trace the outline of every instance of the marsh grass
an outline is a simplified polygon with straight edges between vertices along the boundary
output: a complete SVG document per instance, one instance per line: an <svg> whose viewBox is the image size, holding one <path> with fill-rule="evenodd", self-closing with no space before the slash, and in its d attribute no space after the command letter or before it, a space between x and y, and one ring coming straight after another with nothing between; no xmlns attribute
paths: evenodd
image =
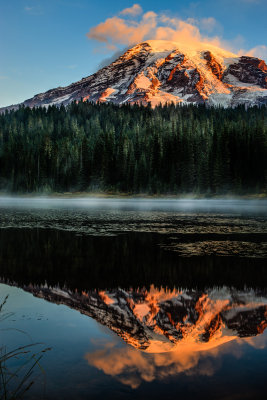
<svg viewBox="0 0 267 400"><path fill-rule="evenodd" d="M21 346L8 351L6 346L0 343L0 400L12 400L21 399L24 397L25 393L29 391L35 381L34 374L37 367L39 369L45 379L45 372L40 363L44 353L51 349L49 348L44 348L40 350L41 343L33 343ZM0 305L0 323L14 314L7 312L3 312L3 309L7 301L8 297L7 295ZM24 334L26 332L15 329L11 329Z"/></svg>

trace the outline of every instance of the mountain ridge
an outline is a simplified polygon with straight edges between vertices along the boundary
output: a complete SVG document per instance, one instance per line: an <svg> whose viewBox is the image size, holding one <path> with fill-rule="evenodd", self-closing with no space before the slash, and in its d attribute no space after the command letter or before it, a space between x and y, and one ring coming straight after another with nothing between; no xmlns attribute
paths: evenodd
<svg viewBox="0 0 267 400"><path fill-rule="evenodd" d="M33 294L34 296L56 304L63 304L81 313L94 319L103 326L107 327L132 347L147 353L163 353L175 351L180 348L187 347L194 351L201 351L217 347L224 343L241 338L251 338L262 334L267 326L267 303L266 292L258 289L251 289L237 290L225 287L208 289L204 291L155 288L152 284L149 289L125 290L121 288L105 291L96 290L77 292L73 292L66 288L50 287L45 284L40 286L36 285L21 286L23 290ZM8 284L20 287L14 283L8 282Z"/></svg>
<svg viewBox="0 0 267 400"><path fill-rule="evenodd" d="M181 43L162 40L150 40L132 47L115 61L91 75L65 87L59 87L37 95L19 104L1 108L0 111L16 109L21 105L32 107L55 105L66 105L74 101L109 102L121 105L126 103L156 106L160 104L174 103L179 104L201 104L205 103L212 106L234 107L241 104L249 106L267 104L267 66L264 60L247 56L240 56L212 45L203 43L193 44L189 46Z"/></svg>

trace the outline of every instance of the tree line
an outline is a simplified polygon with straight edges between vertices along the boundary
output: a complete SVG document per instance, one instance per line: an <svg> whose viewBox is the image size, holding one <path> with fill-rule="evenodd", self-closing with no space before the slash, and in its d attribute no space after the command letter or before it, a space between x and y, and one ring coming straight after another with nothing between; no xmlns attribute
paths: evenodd
<svg viewBox="0 0 267 400"><path fill-rule="evenodd" d="M109 191L131 193L150 193L175 194L190 193L217 194L234 193L238 194L267 192L267 106L246 108L242 106L228 109L192 105L180 106L171 105L159 106L154 109L137 105L96 104L88 102L74 102L67 106L54 106L34 108L22 107L15 111L8 111L0 115L0 191L17 192Z"/></svg>

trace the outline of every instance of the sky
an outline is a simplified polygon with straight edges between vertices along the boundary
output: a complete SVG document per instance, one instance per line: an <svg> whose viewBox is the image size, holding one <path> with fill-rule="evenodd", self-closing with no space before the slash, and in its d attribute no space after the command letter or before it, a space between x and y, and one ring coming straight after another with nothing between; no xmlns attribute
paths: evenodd
<svg viewBox="0 0 267 400"><path fill-rule="evenodd" d="M202 0L198 1L178 0L150 0L140 1L116 0L0 0L0 107L18 103L39 93L60 86L65 86L95 72L102 66L111 61L124 50L135 44L148 39L165 39L185 42L202 41L214 44L240 54L246 54L259 57L267 60L267 0Z"/></svg>

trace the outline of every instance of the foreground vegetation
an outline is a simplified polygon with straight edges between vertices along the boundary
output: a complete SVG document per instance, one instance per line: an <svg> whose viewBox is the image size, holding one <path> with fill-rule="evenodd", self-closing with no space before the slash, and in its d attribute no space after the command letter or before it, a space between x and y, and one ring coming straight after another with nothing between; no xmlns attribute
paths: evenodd
<svg viewBox="0 0 267 400"><path fill-rule="evenodd" d="M36 367L39 367L42 373L44 372L41 367L40 361L44 353L51 349L48 348L35 350L39 344L35 344L33 343L7 350L6 346L2 342L0 345L0 400L15 400L23 398L26 392L31 388L34 383L34 379L33 377ZM7 295L0 304L0 323L4 321L14 314L2 311L7 301L8 297ZM5 328L4 331L11 330L16 331L21 334L26 332L9 328ZM0 332L1 334L1 327Z"/></svg>
<svg viewBox="0 0 267 400"><path fill-rule="evenodd" d="M33 109L23 108L0 115L0 189L12 192L27 192L106 191L130 193L171 194L191 193L217 195L225 194L266 193L267 185L267 108L248 108L240 107L233 109L209 108L202 106L191 106L176 107L172 105L155 108L125 105L99 104L82 102L72 104L66 108L53 106Z"/></svg>

